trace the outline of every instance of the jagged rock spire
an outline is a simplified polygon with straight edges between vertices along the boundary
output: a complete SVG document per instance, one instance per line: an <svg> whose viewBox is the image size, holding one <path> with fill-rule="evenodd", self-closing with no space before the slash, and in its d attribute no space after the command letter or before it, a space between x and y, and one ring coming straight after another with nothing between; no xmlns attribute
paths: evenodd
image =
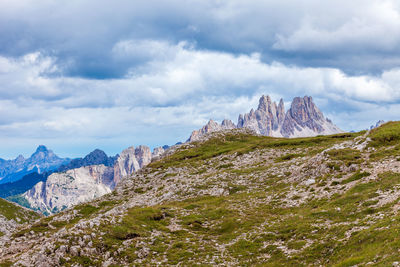
<svg viewBox="0 0 400 267"><path fill-rule="evenodd" d="M267 136L284 137L311 136L322 134L330 134L343 132L329 120L325 118L323 114L314 103L312 97L308 96L300 97L295 97L292 102L290 109L285 113L284 100L280 99L278 106L269 96L262 95L256 110L251 109L249 113L239 115L238 118L237 128L248 128L259 134ZM224 120L221 125L211 120L201 130L194 131L188 141L198 140L203 135L212 132L224 129L231 129L236 127L232 122L228 123L228 120Z"/></svg>

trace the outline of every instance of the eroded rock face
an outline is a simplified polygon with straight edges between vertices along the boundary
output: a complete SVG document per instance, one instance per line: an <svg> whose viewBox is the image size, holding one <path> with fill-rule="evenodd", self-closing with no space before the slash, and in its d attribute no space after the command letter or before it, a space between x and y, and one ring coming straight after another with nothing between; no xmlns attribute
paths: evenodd
<svg viewBox="0 0 400 267"><path fill-rule="evenodd" d="M232 129L236 128L235 124L230 120L225 120L220 124L212 120L208 120L210 121L204 126L201 129L193 131L189 139L188 140L189 142L193 141L197 141L201 139L201 137L207 134L218 131Z"/></svg>
<svg viewBox="0 0 400 267"><path fill-rule="evenodd" d="M152 159L161 157L164 154L165 150L163 147L156 147L158 148L154 148L152 155Z"/></svg>
<svg viewBox="0 0 400 267"><path fill-rule="evenodd" d="M283 137L303 137L319 135L325 135L338 133L343 132L339 128L332 123L329 119L325 118L323 114L314 103L312 97L305 96L304 98L296 97L293 101L290 108L287 112L280 132Z"/></svg>
<svg viewBox="0 0 400 267"><path fill-rule="evenodd" d="M90 201L105 194L110 193L114 188L124 177L128 176L142 168L151 162L152 156L150 149L146 146L140 146L136 148L132 147L125 149L117 159L114 166L105 166L104 164L87 166L69 170L65 172L54 173L48 177L47 181L37 183L34 187L22 195L28 202L32 208L47 214L52 214L73 206L80 203ZM160 153L159 149L156 153Z"/></svg>
<svg viewBox="0 0 400 267"><path fill-rule="evenodd" d="M151 162L152 154L149 147L141 145L135 149L135 156L139 164L139 167L142 168Z"/></svg>
<svg viewBox="0 0 400 267"><path fill-rule="evenodd" d="M282 98L278 106L275 102L272 102L269 96L262 96L259 101L259 105L256 111L252 110L248 113L243 115L239 115L238 122L238 128L248 128L254 131L259 134L267 136L276 136L279 131L280 127L283 121L284 116L284 104Z"/></svg>
<svg viewBox="0 0 400 267"><path fill-rule="evenodd" d="M140 169L139 163L138 162L135 156L135 149L134 147L130 147L126 149L122 151L122 152L115 163L114 168L114 183L117 184L121 179L121 178L126 176Z"/></svg>
<svg viewBox="0 0 400 267"><path fill-rule="evenodd" d="M312 97L305 96L304 98L297 97L293 99L290 109L286 113L283 100L282 98L279 103L272 102L270 96L261 96L257 110L251 109L249 113L239 115L238 119L237 128L247 128L261 135L277 137L302 137L338 133L343 132L329 120L323 114L314 103ZM187 141L195 141L200 140L203 136L213 132L229 129L233 129L237 127L230 121L224 120L221 125L211 119L207 124L199 130L193 131L191 136Z"/></svg>
<svg viewBox="0 0 400 267"><path fill-rule="evenodd" d="M32 208L48 214L52 214L82 202L89 201L95 198L111 192L115 185L113 179L113 168L102 165L93 165L70 170L60 173L54 173L48 177L47 181L37 183L34 187L22 195L28 202Z"/></svg>
<svg viewBox="0 0 400 267"><path fill-rule="evenodd" d="M130 147L124 150L118 158L114 166L114 183L117 184L122 178L127 176L142 168L151 162L152 154L149 147L145 146L140 146L135 149L134 147Z"/></svg>

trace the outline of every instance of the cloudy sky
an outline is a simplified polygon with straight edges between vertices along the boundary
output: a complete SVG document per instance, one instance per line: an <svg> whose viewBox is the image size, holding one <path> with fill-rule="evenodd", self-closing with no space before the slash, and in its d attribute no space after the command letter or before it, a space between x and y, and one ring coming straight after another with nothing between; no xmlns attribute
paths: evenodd
<svg viewBox="0 0 400 267"><path fill-rule="evenodd" d="M152 147L186 140L192 130L200 127L211 118L218 120L229 118L236 122L238 114L257 106L258 98L263 94L269 94L276 102L282 97L288 105L294 96L311 95L322 111L344 130L358 130L366 128L378 120L400 120L400 2L393 0L336 0L332 1L266 0L178 0L103 0L1 0L0 8L0 157L9 158L22 154L28 157L38 144L45 144L62 156L81 157L97 147L112 155L131 145L147 144Z"/></svg>

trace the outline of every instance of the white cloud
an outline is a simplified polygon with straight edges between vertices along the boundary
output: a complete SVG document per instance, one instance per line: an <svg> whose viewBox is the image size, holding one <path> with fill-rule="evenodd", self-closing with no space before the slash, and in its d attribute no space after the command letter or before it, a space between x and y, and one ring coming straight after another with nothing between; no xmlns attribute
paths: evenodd
<svg viewBox="0 0 400 267"><path fill-rule="evenodd" d="M332 17L336 20L327 24L324 21L325 12L319 13L315 12L302 18L301 26L288 34L281 33L277 33L277 39L273 46L276 50L314 52L325 52L330 51L370 53L372 51L396 51L400 42L400 12L398 3L387 0L383 1L368 1L364 4L359 5L356 9L351 10L352 14L343 18L335 16L335 10ZM345 6L337 5L343 8Z"/></svg>
<svg viewBox="0 0 400 267"><path fill-rule="evenodd" d="M176 47L171 48L168 43L189 40L201 49L224 51L233 51L238 54L257 52L272 60L306 66L336 67L354 73L378 72L398 66L400 59L398 48L400 44L400 2L393 0L344 0L328 1L312 0L304 1L290 0L286 1L236 0L225 1L203 0L180 1L176 0L152 0L139 2L123 0L107 1L80 1L16 0L14 1L0 1L0 24L7 26L0 28L0 54L14 56L39 51L55 55L67 75L86 77L124 77L128 68L150 60L155 57L168 59L176 53Z"/></svg>
<svg viewBox="0 0 400 267"><path fill-rule="evenodd" d="M97 80L81 78L65 77L58 75L59 67L53 58L44 56L40 53L28 54L16 59L0 57L0 79L2 100L0 104L0 141L9 143L14 138L37 140L53 140L52 143L63 144L72 137L85 140L86 144L104 139L115 142L131 142L123 145L142 143L151 145L169 143L185 140L192 130L199 127L211 118L218 120L229 118L235 122L239 113L248 112L250 108L256 107L260 94L270 94L275 101L282 97L287 101L296 96L312 95L326 115L338 123L345 130L365 128L375 120L382 119L392 119L400 116L397 106L400 99L400 69L389 70L378 76L350 76L337 69L331 68L306 68L274 62L267 64L261 61L261 54L239 55L197 49L192 45L181 43L175 44L153 41L151 47L162 47L161 51L168 51L168 58L165 53L151 52L151 56L138 72L134 66L128 76L119 79ZM146 49L146 45L137 46L132 50L130 46L131 42L127 39L122 50L126 57L135 56ZM114 47L120 47L120 43Z"/></svg>

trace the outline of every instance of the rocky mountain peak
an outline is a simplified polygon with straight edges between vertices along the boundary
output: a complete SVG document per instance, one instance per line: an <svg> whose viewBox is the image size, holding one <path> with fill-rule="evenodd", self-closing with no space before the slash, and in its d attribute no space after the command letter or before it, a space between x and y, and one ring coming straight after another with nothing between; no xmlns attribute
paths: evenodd
<svg viewBox="0 0 400 267"><path fill-rule="evenodd" d="M266 95L268 96L262 95L260 99L259 100L259 104L257 110L264 111L265 111L265 112L269 110L271 105L271 100L270 96Z"/></svg>
<svg viewBox="0 0 400 267"><path fill-rule="evenodd" d="M44 145L39 145L37 148L35 153L41 152L45 152L48 151L47 147Z"/></svg>
<svg viewBox="0 0 400 267"><path fill-rule="evenodd" d="M343 132L338 127L333 124L330 120L325 118L323 114L318 108L313 101L312 96L304 96L303 98L295 97L292 102L291 107L287 112L281 128L280 134L284 137L300 137L313 136L323 134L331 134Z"/></svg>
<svg viewBox="0 0 400 267"><path fill-rule="evenodd" d="M317 107L314 103L312 97L308 96L304 96L304 98L297 97L293 99L291 106L289 110L293 118L299 123L306 123L307 121L314 120L322 120L324 117L322 113Z"/></svg>
<svg viewBox="0 0 400 267"><path fill-rule="evenodd" d="M114 165L114 184L118 184L120 180L124 177L129 175L140 169L151 162L152 154L150 148L142 145L135 148L132 146L122 151L120 155L117 159Z"/></svg>
<svg viewBox="0 0 400 267"><path fill-rule="evenodd" d="M136 148L132 146L122 151L120 155L115 157L108 157L104 151L96 149L83 158L74 159L70 164L60 167L58 171L47 177L47 179L38 183L32 188L23 194L24 199L28 202L31 207L47 214L56 213L66 208L79 203L91 200L95 198L111 192L118 183L124 178L132 174L151 162L152 156L149 146L139 146ZM154 151L159 156L163 153L164 149L160 148Z"/></svg>
<svg viewBox="0 0 400 267"><path fill-rule="evenodd" d="M201 137L207 134L218 131L232 129L236 128L236 125L230 120L226 120L228 119L223 120L221 124L218 123L210 119L207 124L200 129L198 130L193 131L188 141L197 141L201 139Z"/></svg>
<svg viewBox="0 0 400 267"><path fill-rule="evenodd" d="M139 164L140 169L151 162L152 154L150 148L146 146L140 145L135 150L135 156Z"/></svg>
<svg viewBox="0 0 400 267"><path fill-rule="evenodd" d="M101 164L105 162L107 162L108 158L107 154L103 151L99 149L96 149L90 153L86 156L85 156L84 160L88 161L92 161L94 163L92 163L93 165L97 164Z"/></svg>
<svg viewBox="0 0 400 267"><path fill-rule="evenodd" d="M23 155L20 155L13 161L17 162L21 162L25 161L25 159Z"/></svg>
<svg viewBox="0 0 400 267"><path fill-rule="evenodd" d="M221 124L222 127L226 129L232 129L236 128L236 126L231 120L225 119L224 119Z"/></svg>
<svg viewBox="0 0 400 267"><path fill-rule="evenodd" d="M66 165L64 165L58 168L58 171L65 171L91 165L98 165L102 164L106 166L111 167L113 166L117 156L113 157L108 157L106 153L103 151L99 149L95 149L95 150L91 152L83 158L77 158L72 160Z"/></svg>
<svg viewBox="0 0 400 267"><path fill-rule="evenodd" d="M47 147L43 145L39 145L35 152L32 154L29 160L32 162L39 161L52 160L59 159L59 157L55 155L53 151L48 149L47 148Z"/></svg>
<svg viewBox="0 0 400 267"><path fill-rule="evenodd" d="M45 146L43 145L39 145L34 153L30 157L26 159L20 154L16 159L12 160L6 160L0 161L0 184L17 181L26 175L35 172L42 173L46 171L50 171L56 169L62 165L67 163L71 160L67 158L60 158L54 153Z"/></svg>
<svg viewBox="0 0 400 267"><path fill-rule="evenodd" d="M247 128L260 135L279 137L289 137L312 136L323 134L330 134L342 132L338 127L333 124L330 120L325 118L323 114L314 103L312 97L308 96L300 97L295 97L292 102L289 110L286 113L283 99L280 99L279 104L272 101L270 96L263 94L259 100L258 108L256 110L252 109L247 113L239 115L237 126L228 120L224 120L221 125L211 120L207 124L197 131L193 131L191 136L187 141L195 141L200 139L203 135L220 130L238 128Z"/></svg>
<svg viewBox="0 0 400 267"><path fill-rule="evenodd" d="M282 122L285 114L283 100L277 106L276 102L272 102L270 96L263 95L259 100L259 104L257 110L251 109L249 113L243 115L239 115L238 122L238 128L248 128L254 131L259 134L270 136L273 136L279 129L280 125Z"/></svg>

